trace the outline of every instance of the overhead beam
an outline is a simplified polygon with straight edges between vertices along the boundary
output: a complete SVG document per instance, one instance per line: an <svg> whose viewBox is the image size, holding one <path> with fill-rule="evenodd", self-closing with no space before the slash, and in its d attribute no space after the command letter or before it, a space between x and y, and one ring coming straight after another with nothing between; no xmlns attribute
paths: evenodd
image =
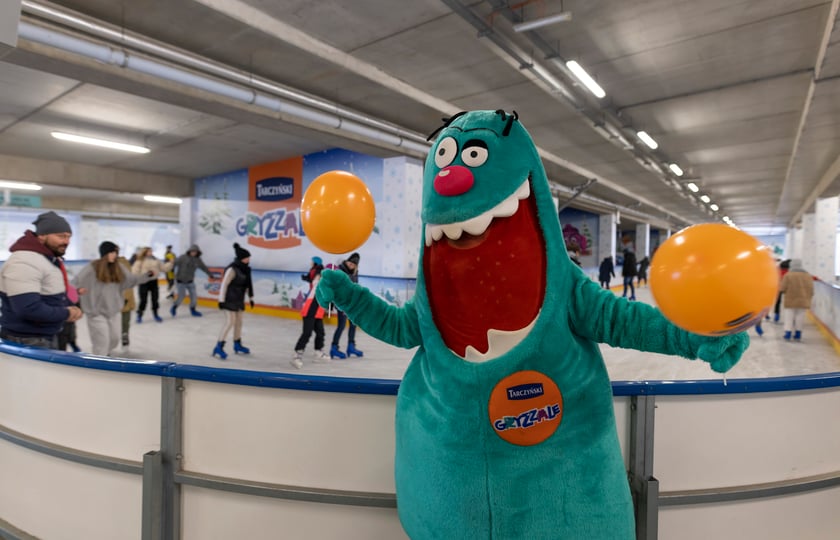
<svg viewBox="0 0 840 540"><path fill-rule="evenodd" d="M120 192L127 192L178 197L192 196L193 184L190 178L131 171L107 167L102 167L69 162L46 160L0 154L0 176L8 180L39 183L77 188L84 188Z"/></svg>
<svg viewBox="0 0 840 540"><path fill-rule="evenodd" d="M774 224L779 218L779 213L790 186L791 173L799 150L801 139L813 99L816 84L821 70L834 28L840 0L833 0L827 17L820 46L815 59L814 76L809 82L808 92L802 110L786 172L781 192L774 216ZM818 196L827 188L828 184L823 185L827 176L838 163L835 161L806 200L805 204L800 208L788 223L792 228L799 219Z"/></svg>

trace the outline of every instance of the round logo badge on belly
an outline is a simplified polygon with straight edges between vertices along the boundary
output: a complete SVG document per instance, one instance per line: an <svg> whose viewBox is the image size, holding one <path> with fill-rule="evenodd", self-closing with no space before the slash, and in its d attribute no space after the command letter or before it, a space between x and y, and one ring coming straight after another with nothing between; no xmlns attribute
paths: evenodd
<svg viewBox="0 0 840 540"><path fill-rule="evenodd" d="M495 386L490 396L488 408L490 422L496 434L507 442L522 446L529 446L541 443L553 434L561 423L563 404L562 395L556 383L544 374L536 371L519 371L504 378Z"/></svg>

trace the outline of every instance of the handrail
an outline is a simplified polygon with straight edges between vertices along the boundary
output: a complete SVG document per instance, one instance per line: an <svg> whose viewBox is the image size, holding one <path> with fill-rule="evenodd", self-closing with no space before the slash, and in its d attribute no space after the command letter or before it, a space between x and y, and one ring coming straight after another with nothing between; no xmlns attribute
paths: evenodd
<svg viewBox="0 0 840 540"><path fill-rule="evenodd" d="M131 360L26 347L0 340L0 352L35 360L87 368L134 373L238 385L312 391L381 395L396 395L401 381L392 379L383 379L321 376L207 367L149 360ZM635 381L612 381L613 396L735 394L804 390L840 387L840 371L831 373L765 378L683 380Z"/></svg>

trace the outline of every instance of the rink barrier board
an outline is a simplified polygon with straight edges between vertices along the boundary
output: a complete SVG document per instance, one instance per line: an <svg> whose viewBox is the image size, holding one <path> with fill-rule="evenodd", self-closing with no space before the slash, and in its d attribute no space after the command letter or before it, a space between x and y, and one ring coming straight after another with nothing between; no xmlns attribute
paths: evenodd
<svg viewBox="0 0 840 540"><path fill-rule="evenodd" d="M395 396L400 381L377 379L350 379L217 369L163 362L125 360L26 348L0 342L1 354L65 366L109 371L132 377L137 374L161 377L161 450L143 453L143 463L76 449L32 436L0 423L0 439L21 448L84 466L143 476L142 519L142 538L180 538L183 527L180 513L182 485L191 495L196 488L206 498L206 492L224 491L242 495L349 506L395 507L394 493L305 487L274 482L263 482L182 469L183 391L204 383L343 394ZM770 482L690 490L660 491L653 465L654 422L657 396L688 396L753 394L779 392L825 392L840 387L840 373L766 379L740 379L730 380L613 382L613 393L623 408L629 408L628 424L619 425L631 486L637 505L638 538L656 539L659 508L772 498L798 493L828 490L840 494L840 470ZM11 538L29 538L26 533L0 516L0 536ZM184 507L194 504L185 500ZM154 496L162 490L165 496Z"/></svg>

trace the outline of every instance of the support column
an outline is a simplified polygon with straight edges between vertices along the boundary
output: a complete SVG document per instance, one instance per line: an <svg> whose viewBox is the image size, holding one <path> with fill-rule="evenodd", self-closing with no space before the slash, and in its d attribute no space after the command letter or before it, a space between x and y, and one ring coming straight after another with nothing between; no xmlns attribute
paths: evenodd
<svg viewBox="0 0 840 540"><path fill-rule="evenodd" d="M644 223L636 226L636 252L637 261L642 259L644 257L650 255L650 224Z"/></svg>
<svg viewBox="0 0 840 540"><path fill-rule="evenodd" d="M816 215L812 213L803 215L802 225L801 243L797 243L798 253L796 258L800 258L803 264L803 268L808 272L813 274L816 267Z"/></svg>
<svg viewBox="0 0 840 540"><path fill-rule="evenodd" d="M838 224L840 220L840 200L837 196L816 200L815 229L815 264L811 272L827 283L833 283L836 275L836 248Z"/></svg>
<svg viewBox="0 0 840 540"><path fill-rule="evenodd" d="M599 219L597 251L597 256L596 265L600 265L600 262L605 258L611 256L615 264L616 246L616 232L617 220L615 214L611 213L609 214L600 214Z"/></svg>

